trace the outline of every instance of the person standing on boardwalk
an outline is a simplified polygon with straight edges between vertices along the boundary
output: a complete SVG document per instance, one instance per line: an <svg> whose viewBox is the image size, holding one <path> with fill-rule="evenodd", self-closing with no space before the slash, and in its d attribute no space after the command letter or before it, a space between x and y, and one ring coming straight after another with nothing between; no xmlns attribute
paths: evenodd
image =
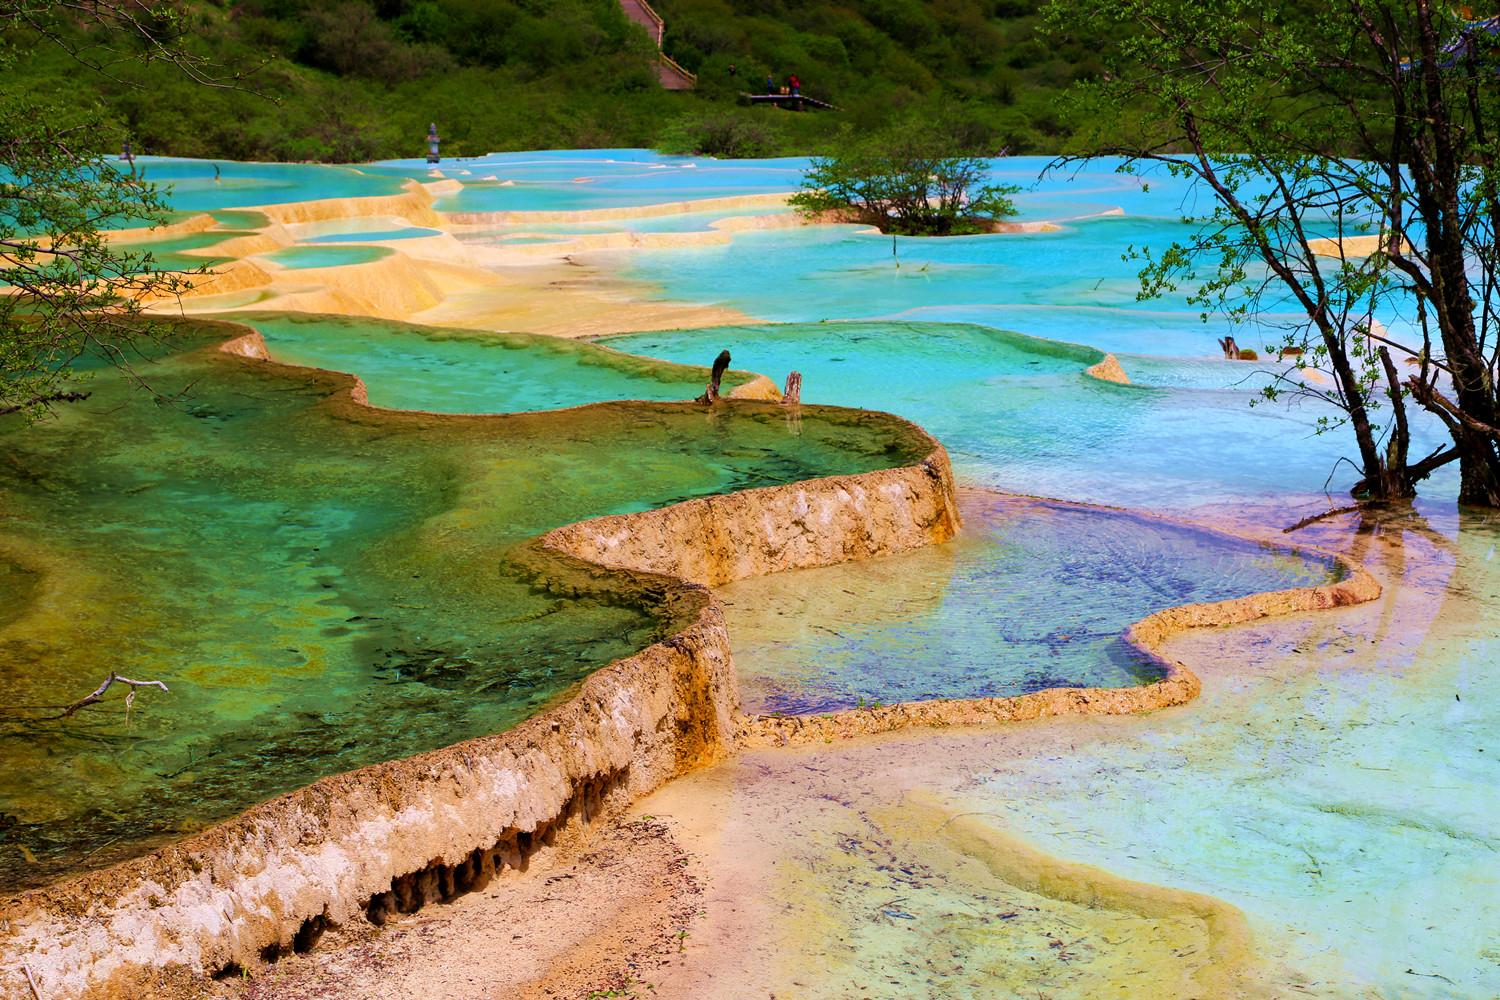
<svg viewBox="0 0 1500 1000"><path fill-rule="evenodd" d="M795 75L791 75L789 78L789 83L791 96L799 96L800 84L799 78Z"/></svg>
<svg viewBox="0 0 1500 1000"><path fill-rule="evenodd" d="M772 75L768 74L766 81L766 93L769 95L773 95L776 93L774 79Z"/></svg>

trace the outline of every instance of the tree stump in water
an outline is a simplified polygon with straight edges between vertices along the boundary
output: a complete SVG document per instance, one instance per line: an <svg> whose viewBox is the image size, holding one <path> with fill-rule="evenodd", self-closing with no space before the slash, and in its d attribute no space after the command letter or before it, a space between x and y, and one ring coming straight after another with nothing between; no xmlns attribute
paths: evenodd
<svg viewBox="0 0 1500 1000"><path fill-rule="evenodd" d="M1224 352L1225 358L1229 360L1258 360L1258 354L1254 350L1238 348L1233 336L1223 337L1218 341Z"/></svg>
<svg viewBox="0 0 1500 1000"><path fill-rule="evenodd" d="M694 401L708 406L720 399L720 386L722 377L730 362L731 356L729 350L723 350L717 357L712 368L711 378L703 394Z"/></svg>
<svg viewBox="0 0 1500 1000"><path fill-rule="evenodd" d="M788 412L786 417L788 430L792 435L800 435L802 431L802 422L800 410L800 394L802 378L800 372L792 371L787 378L782 403Z"/></svg>

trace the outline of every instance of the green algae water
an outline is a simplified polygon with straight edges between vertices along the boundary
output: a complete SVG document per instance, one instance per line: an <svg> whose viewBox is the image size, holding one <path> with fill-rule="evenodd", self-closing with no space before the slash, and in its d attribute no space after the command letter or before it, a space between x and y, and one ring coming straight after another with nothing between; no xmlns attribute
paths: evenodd
<svg viewBox="0 0 1500 1000"><path fill-rule="evenodd" d="M992 499L974 503L964 534L950 543L902 556L742 581L723 587L748 710L818 713L865 702L1010 695L1056 686L1128 686L1157 679L1118 638L1124 627L1156 609L1296 586L1316 586L1334 579L1335 567L1322 560L1154 519L1039 502ZM689 343L700 358L721 342L758 361L802 362L847 400L902 392L901 407L937 416L962 462L987 454L1023 451L1016 437L1031 430L1018 416L1035 403L1026 388L1066 382L1129 398L1143 392L1082 377L1079 368L1103 357L1098 351L963 324L865 324L731 328L613 338L646 348ZM443 412L558 407L593 398L664 393L679 399L699 391L706 370L637 358L575 342L513 334L477 334L362 319L271 314L236 314L263 334L276 359L355 372L366 379L373 404ZM967 427L934 411L959 409L964 401L996 409Z"/></svg>
<svg viewBox="0 0 1500 1000"><path fill-rule="evenodd" d="M965 530L950 543L902 555L735 582L718 588L733 638L747 712L810 714L874 703L1013 696L1056 687L1120 687L1155 682L1162 674L1121 639L1123 630L1149 612L1185 604L1214 602L1271 590L1336 582L1340 574L1338 563L1167 521L1027 499L967 493L962 504Z"/></svg>
<svg viewBox="0 0 1500 1000"><path fill-rule="evenodd" d="M614 489L615 456L551 424L513 466L443 422L381 426L327 411L305 382L262 374L249 382L220 381L190 431L158 432L135 411L118 427L73 413L36 438L8 431L0 466L6 559L0 560L0 641L13 668L0 675L5 705L67 703L93 687L108 668L171 681L172 693L144 690L126 715L117 695L62 725L33 709L5 713L0 880L22 886L116 859L319 774L504 726L604 657L647 640L658 623L645 602L555 601L503 573L505 543L544 521L525 511L487 518L527 499L557 513L638 506L812 469L774 449L755 458L643 449L641 492ZM1459 575L1430 632L1410 622L1394 585L1380 608L1308 616L1299 635L1260 639L1259 627L1196 638L1199 661L1216 664L1198 704L1139 718L1052 723L909 740L886 770L861 771L848 751L805 799L818 808L905 783L928 789L1055 854L1150 882L1210 892L1246 910L1266 952L1307 969L1298 996L1496 997L1496 817L1493 529L1469 524L1458 540ZM1026 220L1118 213L1035 235L901 242L898 274L887 239L844 228L741 234L730 247L632 253L625 267L673 299L724 304L796 327L755 326L727 345L721 332L641 335L622 347L698 364L728 345L744 368L807 375L804 398L902 412L935 432L971 484L1158 510L1341 490L1337 437L1315 437L1307 409L1246 408L1263 374L1210 357L1229 324L1169 301L1141 305L1125 246L1170 244L1195 206L1181 184L1092 171L1019 197ZM1138 598L1144 610L1227 579L1254 590L1279 573L1316 579L1319 566L1201 538L1145 539L1133 519L1097 513L1074 525L1041 504L1037 526L969 516L974 535L884 574L874 563L850 590L895 604L854 615L787 577L763 599L842 635L795 622L787 650L752 675L772 680L760 698L870 697L874 680L898 693L1070 681L1116 667L1107 645L1078 660L1078 622L1103 636ZM824 852L840 916L781 914L788 941L809 941L803 994L853 996L845 982L914 996L991 995L999 982L1018 995L1145 995L1138 978L1068 983L1093 947L1120 964L1146 952L1159 921L1082 939L1076 911L1048 912L1042 899L997 900L984 872L966 896L963 861L912 851L897 865L888 834L855 864L843 829L822 844L775 842L766 870L799 850ZM442 167L469 187L437 205L455 211L586 208L794 188L803 162L713 163L628 151L505 154ZM359 169L287 165L152 163L156 178L181 178L179 209L391 193L431 169L419 160ZM432 349L403 332L365 372L372 387L427 365L389 398L425 410L475 411L515 370L484 351ZM965 321L1115 350L1138 387L1106 386L1080 375L1080 358L1016 349ZM797 755L775 779L751 843L770 845L786 826L788 788L815 772ZM521 234L655 229L642 224L496 227L488 242L538 239ZM275 352L342 369L310 330L285 337ZM1038 162L1005 161L996 179L1032 182ZM1454 476L1444 470L1423 495L1452 498ZM839 950L851 943L860 978L841 977ZM1057 621L1030 620L1011 583ZM808 906L808 883L791 878L787 901ZM966 920L990 901L984 941ZM354 357L368 348L351 329L341 350ZM755 652L742 627L734 640L742 663ZM816 320L888 318L860 329ZM1014 636L1025 663L1000 662ZM261 223L215 210L226 227Z"/></svg>
<svg viewBox="0 0 1500 1000"><path fill-rule="evenodd" d="M891 418L848 411L809 412L793 436L778 406L740 403L708 412L686 404L612 404L551 413L476 418L381 414L328 397L348 380L221 355L214 343L238 330L197 336L198 349L158 359L152 373L162 388L189 386L185 403L159 405L101 374L91 399L31 428L6 420L0 474L4 554L0 737L7 764L0 782L0 879L7 891L36 885L140 853L317 777L503 730L546 706L590 671L648 645L668 626L652 601L629 594L565 600L530 585L506 552L544 530L593 515L644 509L694 496L904 464L925 454L922 437ZM126 708L121 692L66 719L57 715L111 673L166 683L171 690L143 689Z"/></svg>
<svg viewBox="0 0 1500 1000"><path fill-rule="evenodd" d="M707 368L628 355L592 344L539 335L465 331L362 318L294 314L245 312L226 317L252 326L262 334L274 359L304 366L333 369L357 375L365 382L370 403L378 406L449 413L514 412L559 408L612 399L687 400L701 394L710 374ZM748 372L726 371L721 387L725 395L752 377ZM700 360L713 361L717 348Z"/></svg>

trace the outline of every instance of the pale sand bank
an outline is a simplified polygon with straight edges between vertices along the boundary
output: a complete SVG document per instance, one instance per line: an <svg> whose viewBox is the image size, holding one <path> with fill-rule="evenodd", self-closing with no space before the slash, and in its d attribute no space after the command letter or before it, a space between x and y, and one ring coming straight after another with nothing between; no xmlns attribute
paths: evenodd
<svg viewBox="0 0 1500 1000"><path fill-rule="evenodd" d="M290 269L258 256L235 260L188 279L195 285L180 297L162 297L147 306L151 312L192 315L266 309L370 316L465 329L536 333L569 338L754 322L754 318L735 310L709 305L651 301L652 286L616 278L600 263L583 264L551 256L545 258L507 255L484 266L472 266L468 250L448 236L371 244L393 251L376 261L332 267ZM257 237L244 237L258 250L278 248Z"/></svg>
<svg viewBox="0 0 1500 1000"><path fill-rule="evenodd" d="M1386 238L1382 233L1338 238L1317 238L1308 240L1308 247L1315 255L1337 258L1345 258L1368 257L1381 249L1382 243ZM1411 249L1409 242L1402 240L1401 249L1403 253L1410 253Z"/></svg>
<svg viewBox="0 0 1500 1000"><path fill-rule="evenodd" d="M743 312L718 306L648 300L652 286L617 278L599 264L551 260L533 265L490 269L491 283L449 293L440 305L409 317L412 322L469 329L535 333L571 338L597 337L617 333L730 325L757 321Z"/></svg>

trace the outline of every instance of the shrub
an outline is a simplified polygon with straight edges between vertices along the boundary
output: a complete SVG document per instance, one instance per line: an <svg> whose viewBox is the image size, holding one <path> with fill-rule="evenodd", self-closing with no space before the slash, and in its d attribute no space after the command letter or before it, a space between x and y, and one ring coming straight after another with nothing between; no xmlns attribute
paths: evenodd
<svg viewBox="0 0 1500 1000"><path fill-rule="evenodd" d="M661 153L682 155L689 154L727 158L747 158L769 155L778 144L777 131L763 116L752 111L724 110L715 109L681 115L670 122L658 138L656 149Z"/></svg>
<svg viewBox="0 0 1500 1000"><path fill-rule="evenodd" d="M1019 190L1015 187L978 184L988 170L985 158L962 151L945 120L911 114L892 125L861 136L847 129L838 136L832 156L813 159L813 166L804 177L802 190L788 201L804 215L814 216L831 211L884 232L908 235L954 235L986 231L992 222L1016 212L1007 195Z"/></svg>

